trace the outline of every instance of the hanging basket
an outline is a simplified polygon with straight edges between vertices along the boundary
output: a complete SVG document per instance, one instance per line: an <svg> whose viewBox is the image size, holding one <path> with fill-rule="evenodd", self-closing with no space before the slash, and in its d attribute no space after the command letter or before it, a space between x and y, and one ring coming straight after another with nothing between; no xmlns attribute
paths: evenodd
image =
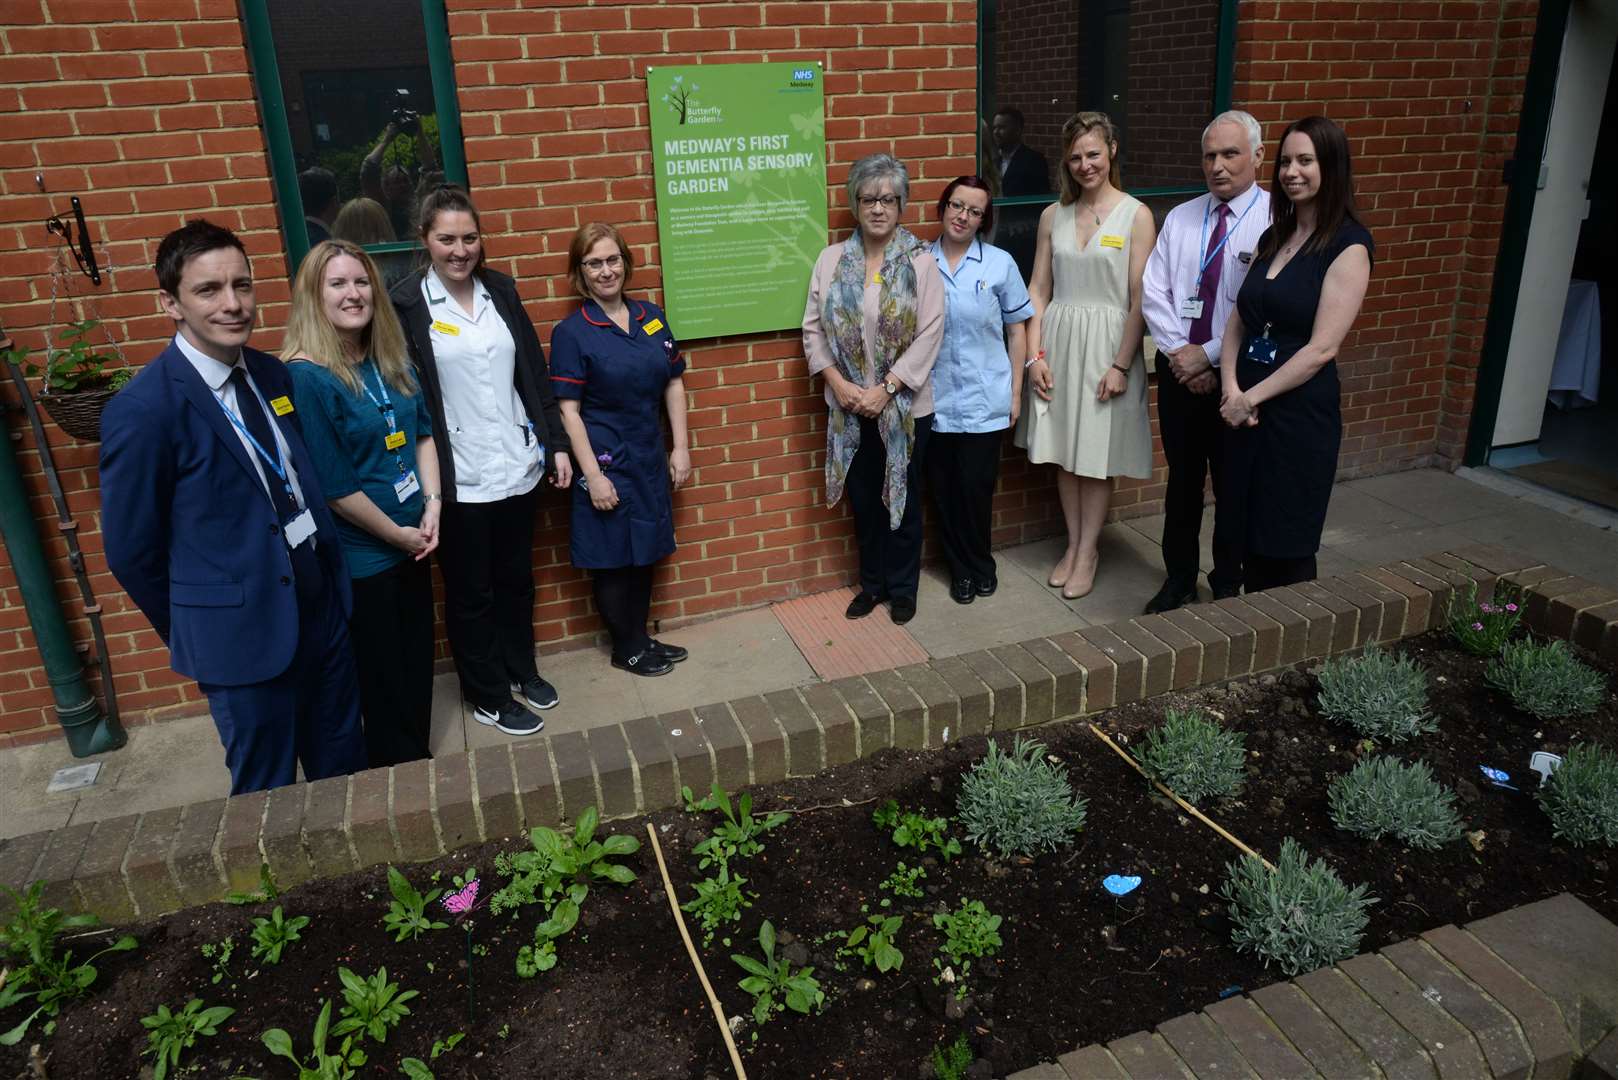
<svg viewBox="0 0 1618 1080"><path fill-rule="evenodd" d="M110 387L69 393L44 393L37 399L56 424L66 433L81 441L100 442L100 418L106 404L118 391Z"/></svg>

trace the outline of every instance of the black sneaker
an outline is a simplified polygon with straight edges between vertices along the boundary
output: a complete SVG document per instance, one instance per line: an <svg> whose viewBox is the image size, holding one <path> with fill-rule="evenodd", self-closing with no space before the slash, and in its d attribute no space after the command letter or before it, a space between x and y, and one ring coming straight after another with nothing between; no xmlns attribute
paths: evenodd
<svg viewBox="0 0 1618 1080"><path fill-rule="evenodd" d="M540 732L544 726L544 721L513 700L506 700L496 710L478 706L474 710L474 718L482 725L495 727L502 732L513 735L526 735Z"/></svg>
<svg viewBox="0 0 1618 1080"><path fill-rule="evenodd" d="M1190 603L1195 603L1197 599L1197 592L1194 584L1188 587L1170 578L1163 585L1158 592L1148 603L1145 608L1145 614L1162 613L1176 609Z"/></svg>
<svg viewBox="0 0 1618 1080"><path fill-rule="evenodd" d="M891 599L889 607L891 622L896 625L903 625L909 622L916 614L916 599L909 597L897 597Z"/></svg>
<svg viewBox="0 0 1618 1080"><path fill-rule="evenodd" d="M688 650L683 647L658 641L654 639L649 642L646 650L673 663L682 662L688 658L689 654Z"/></svg>
<svg viewBox="0 0 1618 1080"><path fill-rule="evenodd" d="M519 685L512 685L513 693L524 701L532 708L538 710L548 710L558 704L559 696L555 688L542 677L537 674Z"/></svg>
<svg viewBox="0 0 1618 1080"><path fill-rule="evenodd" d="M863 618L871 613L880 601L879 597L865 591L861 591L850 601L845 611L845 617L849 619Z"/></svg>
<svg viewBox="0 0 1618 1080"><path fill-rule="evenodd" d="M652 677L664 675L673 670L673 662L647 648L646 649L627 658L621 659L615 655L611 659L612 666L640 676Z"/></svg>
<svg viewBox="0 0 1618 1080"><path fill-rule="evenodd" d="M976 599L977 593L973 580L969 578L962 578L952 581L949 592L951 599L955 602L963 605L972 603Z"/></svg>

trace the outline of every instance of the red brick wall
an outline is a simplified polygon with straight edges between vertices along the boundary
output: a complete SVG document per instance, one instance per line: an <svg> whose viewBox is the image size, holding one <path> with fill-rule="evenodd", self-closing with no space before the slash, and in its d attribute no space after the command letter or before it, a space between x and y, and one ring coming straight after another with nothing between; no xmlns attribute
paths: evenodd
<svg viewBox="0 0 1618 1080"><path fill-rule="evenodd" d="M1059 169L1066 150L1060 139L1063 124L1079 107L1080 23L1077 0L1002 0L997 9L994 61L996 73L994 99L987 109L1009 106L1020 108L1025 116L1024 142L1045 155L1054 170ZM1053 173L1051 183L1059 183L1059 177Z"/></svg>
<svg viewBox="0 0 1618 1080"><path fill-rule="evenodd" d="M1134 0L1129 12L1128 127L1123 156L1126 183L1137 188L1203 183L1197 151L1202 132L1210 116L1213 99L1219 8L1219 0Z"/></svg>
<svg viewBox="0 0 1618 1080"><path fill-rule="evenodd" d="M493 263L519 276L542 336L573 304L560 278L570 231L582 220L609 219L623 225L642 265L635 286L655 292L659 283L643 78L645 63L820 59L826 66L834 232L841 238L851 223L839 188L849 162L868 151L893 150L912 165L914 201L906 222L931 236L926 211L948 178L973 168L976 4L962 0L819 0L755 4L713 2L525 5L521 0L451 0L450 24L473 186L485 210ZM1369 301L1345 355L1346 475L1389 470L1455 453L1464 434L1502 204L1498 167L1512 143L1534 5L1475 0L1420 6L1253 0L1242 3L1236 99L1261 117L1272 140L1286 119L1321 108L1347 125L1379 258ZM287 309L286 266L235 0L0 0L0 324L36 350L50 315L50 254L42 220L78 193L115 272L97 294L101 312L134 363L152 358L172 329L158 311L150 265L157 240L186 217L204 214L243 233L258 277L263 327L254 344L273 350ZM698 343L689 351L694 484L676 499L681 550L660 575L654 615L679 620L844 584L854 561L846 513L819 506L823 408L803 375L797 335L786 332ZM196 689L167 670L167 653L109 576L100 553L94 450L49 429L102 605L126 717L196 710ZM0 569L0 739L51 734L48 693L8 559ZM551 498L536 536L537 635L550 645L596 632L586 580L566 564L566 512ZM1008 543L1049 533L1056 524L1048 469L1032 470L1012 451L996 503L996 541ZM80 610L29 436L19 446L66 612ZM1123 516L1156 511L1162 476L1122 487L1114 501ZM1032 92L1030 82L1012 80L1001 100ZM83 618L69 620L76 641L90 640Z"/></svg>

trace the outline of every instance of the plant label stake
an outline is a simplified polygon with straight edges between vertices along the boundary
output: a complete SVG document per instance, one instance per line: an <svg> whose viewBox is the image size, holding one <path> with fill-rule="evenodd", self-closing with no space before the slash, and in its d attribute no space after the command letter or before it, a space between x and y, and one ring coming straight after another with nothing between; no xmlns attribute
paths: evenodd
<svg viewBox="0 0 1618 1080"><path fill-rule="evenodd" d="M1510 775L1504 771L1480 764L1479 769L1486 779L1494 786L1507 790L1518 791L1518 788L1509 783Z"/></svg>
<svg viewBox="0 0 1618 1080"><path fill-rule="evenodd" d="M1544 751L1535 751L1531 757L1529 768L1540 775L1541 786L1548 781L1552 774L1562 763L1561 756Z"/></svg>
<svg viewBox="0 0 1618 1080"><path fill-rule="evenodd" d="M1139 886L1142 880L1140 876L1134 875L1119 875L1113 874L1103 879L1103 886L1106 892L1112 896L1116 907L1121 907L1123 898L1134 892ZM1130 904L1129 909L1134 910L1134 905Z"/></svg>

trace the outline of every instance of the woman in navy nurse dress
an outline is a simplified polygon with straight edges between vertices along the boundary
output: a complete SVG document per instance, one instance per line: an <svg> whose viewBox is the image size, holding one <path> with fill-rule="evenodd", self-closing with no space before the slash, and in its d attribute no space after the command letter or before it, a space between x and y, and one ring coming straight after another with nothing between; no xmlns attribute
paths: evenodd
<svg viewBox="0 0 1618 1080"><path fill-rule="evenodd" d="M589 223L577 230L569 249L569 277L584 300L580 309L557 325L551 338L551 377L579 470L573 490L570 548L573 565L592 572L597 608L612 637L612 665L638 675L661 676L688 655L684 648L654 640L647 631L654 565L675 550L671 493L690 477L682 355L662 312L655 304L623 295L633 269L632 255L613 226ZM660 404L666 409L674 447L666 453Z"/></svg>

